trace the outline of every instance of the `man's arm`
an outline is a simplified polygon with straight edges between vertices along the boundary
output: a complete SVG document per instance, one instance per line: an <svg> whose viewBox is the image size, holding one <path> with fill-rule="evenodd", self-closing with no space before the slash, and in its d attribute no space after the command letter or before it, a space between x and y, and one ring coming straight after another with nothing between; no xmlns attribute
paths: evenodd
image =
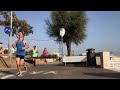
<svg viewBox="0 0 120 90"><path fill-rule="evenodd" d="M13 45L12 43L12 46L15 50L16 48L16 41Z"/></svg>
<svg viewBox="0 0 120 90"><path fill-rule="evenodd" d="M25 47L23 48L24 50L29 48L30 47L28 42L25 40L24 39Z"/></svg>

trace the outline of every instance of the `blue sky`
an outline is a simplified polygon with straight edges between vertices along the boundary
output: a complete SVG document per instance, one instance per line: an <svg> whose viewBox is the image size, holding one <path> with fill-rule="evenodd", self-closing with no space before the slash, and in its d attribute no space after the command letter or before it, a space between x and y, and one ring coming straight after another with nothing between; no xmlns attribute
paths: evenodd
<svg viewBox="0 0 120 90"><path fill-rule="evenodd" d="M79 54L87 51L86 50L86 49L91 48L95 48L96 53L97 52L106 51L114 51L112 52L116 55L120 55L120 41L118 40L120 37L120 11L86 11L87 16L89 20L88 21L87 28L87 32L86 32L88 36L87 37L83 44L77 46L73 44L72 45L72 50L74 50L74 54ZM27 39L31 47L30 46L30 50L33 46L34 45L36 45L41 55L42 51L44 48L45 46L49 51L50 53L57 52L59 52L59 44L52 40L50 40L50 39L46 33L46 27L47 27L45 23L45 19L50 18L50 11L16 11L17 16L21 19L27 20L28 23L32 26L33 26L34 33L29 35L24 38ZM4 33L4 27L0 27L0 42L3 42L3 47L8 47L8 35ZM66 46L64 44L64 54L68 53L67 52ZM12 38L12 42L16 41L17 39L18 38L14 37Z"/></svg>

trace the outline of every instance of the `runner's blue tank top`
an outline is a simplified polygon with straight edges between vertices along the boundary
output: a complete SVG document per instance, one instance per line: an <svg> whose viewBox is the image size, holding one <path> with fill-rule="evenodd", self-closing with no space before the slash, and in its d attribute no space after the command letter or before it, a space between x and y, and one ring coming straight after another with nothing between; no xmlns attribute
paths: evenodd
<svg viewBox="0 0 120 90"><path fill-rule="evenodd" d="M25 47L25 45L23 41L24 39L21 41L17 41L17 45L16 43L17 47L17 50L16 55L18 55L25 56L26 52L25 54L25 50L22 50L22 47Z"/></svg>

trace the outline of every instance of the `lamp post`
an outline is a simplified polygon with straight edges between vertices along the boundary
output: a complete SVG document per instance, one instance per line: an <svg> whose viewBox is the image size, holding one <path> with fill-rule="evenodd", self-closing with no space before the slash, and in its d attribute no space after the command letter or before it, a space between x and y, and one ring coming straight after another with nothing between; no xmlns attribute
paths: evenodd
<svg viewBox="0 0 120 90"><path fill-rule="evenodd" d="M63 59L63 37L65 34L65 29L64 28L60 28L60 34L62 41L62 53L61 57L62 55L62 61Z"/></svg>
<svg viewBox="0 0 120 90"><path fill-rule="evenodd" d="M12 35L12 31L9 35L9 43L8 47L9 57L9 67L11 67L11 49L12 45L11 41ZM12 28L12 10L10 13L11 20L10 24L11 30Z"/></svg>

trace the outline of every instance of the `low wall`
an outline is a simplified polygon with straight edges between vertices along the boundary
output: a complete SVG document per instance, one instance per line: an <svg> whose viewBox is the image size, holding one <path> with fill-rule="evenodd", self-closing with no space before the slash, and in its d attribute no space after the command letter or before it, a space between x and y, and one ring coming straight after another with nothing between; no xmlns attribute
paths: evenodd
<svg viewBox="0 0 120 90"><path fill-rule="evenodd" d="M102 54L102 52L98 52L97 54L96 52L96 65L100 65L98 66L103 67Z"/></svg>
<svg viewBox="0 0 120 90"><path fill-rule="evenodd" d="M46 58L47 62L53 62L57 60L55 59L47 59ZM41 61L39 60L41 59L36 59L36 61ZM40 60L44 60L45 59L43 59Z"/></svg>
<svg viewBox="0 0 120 90"><path fill-rule="evenodd" d="M114 71L120 72L120 57L118 56L112 56L111 57L110 52L98 52L100 53L96 53L96 64L99 65L105 69L111 70Z"/></svg>
<svg viewBox="0 0 120 90"><path fill-rule="evenodd" d="M116 60L110 60L110 70L116 71L120 72L120 59Z"/></svg>
<svg viewBox="0 0 120 90"><path fill-rule="evenodd" d="M99 52L97 53L96 54L96 64L101 66L102 68L106 69L110 69L110 53L108 52Z"/></svg>

